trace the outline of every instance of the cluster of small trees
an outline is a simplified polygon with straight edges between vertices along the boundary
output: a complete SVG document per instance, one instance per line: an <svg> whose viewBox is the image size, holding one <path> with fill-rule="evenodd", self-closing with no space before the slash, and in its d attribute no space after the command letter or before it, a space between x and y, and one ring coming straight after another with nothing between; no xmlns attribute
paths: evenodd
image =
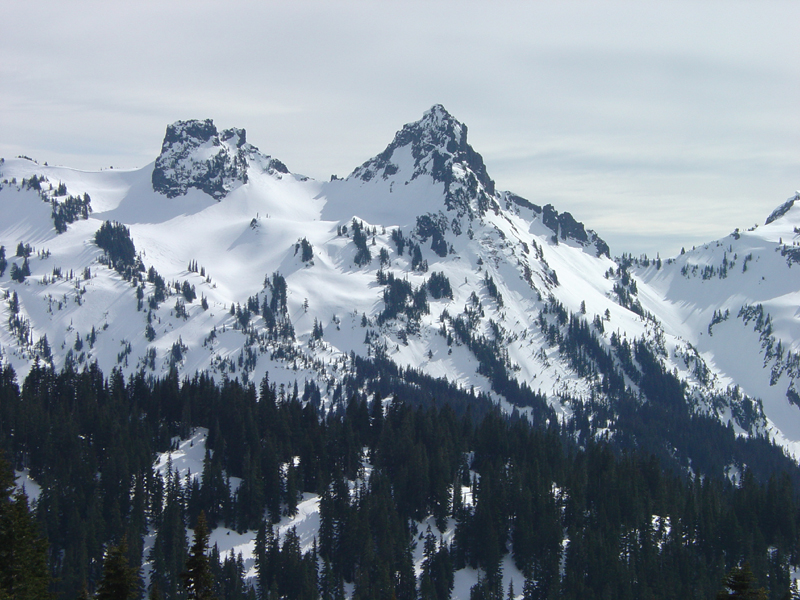
<svg viewBox="0 0 800 600"><path fill-rule="evenodd" d="M116 222L105 221L95 234L95 244L105 251L108 264L128 280L132 279L137 273L145 270L140 260L137 259L135 247L128 228L120 223Z"/></svg>
<svg viewBox="0 0 800 600"><path fill-rule="evenodd" d="M381 324L396 317L400 314L404 314L411 320L419 319L424 314L428 314L430 309L427 299L427 291L425 283L415 289L407 280L396 278L392 272L386 272L379 270L377 274L378 283L386 286L383 294L384 308L378 316L378 323Z"/></svg>
<svg viewBox="0 0 800 600"><path fill-rule="evenodd" d="M202 277L206 277L206 272L205 267L198 267L198 264L196 260L191 260L188 265L187 268L188 271L194 273L199 273Z"/></svg>
<svg viewBox="0 0 800 600"><path fill-rule="evenodd" d="M90 197L86 192L81 196L76 196L68 195L65 199L60 201L54 198L50 199L52 210L51 214L57 233L62 233L66 231L69 224L81 219L87 219L92 210ZM66 196L66 187L62 182L59 186L56 196Z"/></svg>
<svg viewBox="0 0 800 600"><path fill-rule="evenodd" d="M453 295L452 288L448 277L442 272L432 272L427 282L427 290L434 299L440 299L445 298L452 299Z"/></svg>
<svg viewBox="0 0 800 600"><path fill-rule="evenodd" d="M19 283L24 282L25 278L31 275L31 272L27 256L23 260L21 267L16 264L18 263L13 263L10 270L10 275L11 279Z"/></svg>
<svg viewBox="0 0 800 600"><path fill-rule="evenodd" d="M48 182L44 176L38 176L34 174L28 179L22 179L22 187L38 192L41 199L50 203L52 211L51 215L57 233L62 233L66 231L68 225L80 219L88 219L88 215L92 212L91 199L88 193L76 196L68 194L66 184L60 181L54 191L52 184L49 184L49 188L45 189L43 185Z"/></svg>
<svg viewBox="0 0 800 600"><path fill-rule="evenodd" d="M354 263L358 266L363 266L368 264L371 262L372 258L371 252L367 244L367 232L363 224L354 218L352 222L352 239L357 249L354 259Z"/></svg>
<svg viewBox="0 0 800 600"><path fill-rule="evenodd" d="M309 241L304 237L296 244L295 249L295 256L299 250L300 251L301 261L305 263L311 261L313 258L313 248Z"/></svg>

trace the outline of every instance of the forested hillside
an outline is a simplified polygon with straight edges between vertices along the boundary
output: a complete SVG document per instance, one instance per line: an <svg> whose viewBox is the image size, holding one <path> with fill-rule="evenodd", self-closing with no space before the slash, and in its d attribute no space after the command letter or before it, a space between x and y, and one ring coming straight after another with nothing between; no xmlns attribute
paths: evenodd
<svg viewBox="0 0 800 600"><path fill-rule="evenodd" d="M345 389L331 410L323 411L316 386L309 382L304 389L284 389L264 379L258 388L231 380L217 382L204 374L180 381L174 371L162 380L113 372L106 381L98 368L58 371L35 365L20 387L11 368L5 365L0 382L0 444L17 469L26 468L42 488L34 509L36 521L49 542L48 564L57 598L75 598L83 589L94 590L103 576L104 552L126 540L129 565L145 576L149 593L165 598L186 598L182 582L193 528L202 511L210 525L257 531L253 571L247 573L240 558L210 551L217 598L367 598L449 598L456 572L479 569L470 598L504 598L503 557L507 555L525 578L524 588L514 590L526 598L711 598L729 568L747 560L758 584L780 599L789 590L791 570L798 565L798 467L767 441L738 439L716 420L694 417L679 426L702 429L716 438L720 452L740 452L752 466L736 485L696 464L690 474L674 459L647 450L662 444L643 427L636 434L640 450L580 433L581 417L562 427L556 420L541 426L499 412L488 400L422 375L390 400ZM199 426L209 429L203 472L183 479L169 468L163 477L154 471L154 458ZM276 522L296 512L300 498L318 496L320 525L312 548L303 552L296 534L277 535ZM378 363L359 366L385 372ZM646 418L632 409L632 422Z"/></svg>

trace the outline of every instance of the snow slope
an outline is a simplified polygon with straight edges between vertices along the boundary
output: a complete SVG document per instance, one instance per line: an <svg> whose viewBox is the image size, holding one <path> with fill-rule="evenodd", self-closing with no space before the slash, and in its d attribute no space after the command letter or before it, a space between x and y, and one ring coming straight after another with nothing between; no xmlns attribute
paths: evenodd
<svg viewBox="0 0 800 600"><path fill-rule="evenodd" d="M696 408L734 422L739 432L768 431L797 455L800 451L800 401L794 382L799 375L800 249L797 245L800 208L789 201L763 227L735 234L669 260L611 259L605 241L569 215L496 189L479 154L467 143L467 128L438 105L401 129L384 151L343 178L321 183L290 172L281 162L247 143L244 129L217 130L211 121L181 121L168 126L160 157L141 170L88 172L45 165L21 157L0 163L0 240L9 263L0 280L3 297L0 355L23 378L34 358L52 363L55 369L97 361L102 370L165 372L174 367L187 374L200 370L257 383L267 371L272 381L285 386L316 380L326 401L351 367L350 355L379 356L490 395L510 411L514 399L497 394L466 334L497 349L510 376L544 395L561 419L569 419L574 403L600 393L598 379L580 374L547 333L549 326L565 328L557 318L558 307L588 322L602 347L612 353L612 340L645 339L666 367L685 381ZM145 271L129 278L109 267L93 236L105 220L126 225ZM67 198L90 199L91 212L76 217L59 234L52 213L67 206ZM413 295L401 298L399 310L387 311L388 275ZM25 258L15 254L19 244L30 246L29 275L22 283L11 278L12 265L22 269ZM452 288L452 298L431 295L432 275L442 273ZM150 269L167 283L164 300L152 302L158 291ZM413 296L425 284L427 309L415 310ZM757 419L741 419L741 402L758 407Z"/></svg>

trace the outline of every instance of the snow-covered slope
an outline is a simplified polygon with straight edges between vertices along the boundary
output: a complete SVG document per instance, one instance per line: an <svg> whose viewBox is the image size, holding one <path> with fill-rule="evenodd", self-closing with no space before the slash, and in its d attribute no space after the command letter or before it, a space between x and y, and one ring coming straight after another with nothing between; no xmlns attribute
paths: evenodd
<svg viewBox="0 0 800 600"><path fill-rule="evenodd" d="M800 448L800 398L794 381L800 372L797 344L800 247L793 246L800 213L791 202L774 213L768 224L665 260L611 260L606 242L570 215L496 189L481 156L467 142L467 128L438 105L401 129L385 150L343 178L321 183L290 172L280 161L247 144L244 129L217 130L211 121L181 121L168 126L160 156L142 170L87 172L39 164L23 157L0 163L0 238L8 263L0 280L3 295L0 357L24 376L33 360L51 362L56 369L97 361L105 373L115 368L163 373L174 367L188 374L204 369L221 376L259 382L266 371L279 385L316 380L326 400L352 366L351 355L378 356L490 395L507 408L531 411L530 395L544 399L561 419L569 418L577 404L607 396L609 381L616 377L635 395L641 384L636 365L625 367L625 349L641 339L667 370L683 380L694 408L733 422L741 433L769 430L796 453ZM138 257L125 268L96 244L95 234L107 220L126 226ZM582 323L608 362L586 350L570 350L577 325ZM521 384L528 391L523 402L517 392Z"/></svg>
<svg viewBox="0 0 800 600"><path fill-rule="evenodd" d="M765 225L744 231L736 230L727 237L683 253L676 258L646 266L639 262L635 272L649 292L646 300L640 291L643 305L658 314L667 332L690 342L709 367L708 379L715 379L719 385L738 385L745 394L760 399L772 427L789 441L796 455L800 438L800 399L796 381L800 375L800 319L800 205L795 206L799 193L775 210L767 219Z"/></svg>

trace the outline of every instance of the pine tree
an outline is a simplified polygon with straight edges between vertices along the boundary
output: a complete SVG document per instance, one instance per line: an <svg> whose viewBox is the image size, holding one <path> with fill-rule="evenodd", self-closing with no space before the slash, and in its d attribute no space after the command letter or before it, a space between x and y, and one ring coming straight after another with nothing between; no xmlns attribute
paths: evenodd
<svg viewBox="0 0 800 600"><path fill-rule="evenodd" d="M163 600L163 596L156 580L151 587L148 596L148 600Z"/></svg>
<svg viewBox="0 0 800 600"><path fill-rule="evenodd" d="M0 456L0 598L12 598L16 600L37 600L51 598L48 588L50 581L47 563L47 542L39 536L36 524L28 506L27 497L24 492L19 490L12 494L14 488L13 477L10 467L4 459Z"/></svg>
<svg viewBox="0 0 800 600"><path fill-rule="evenodd" d="M754 589L755 579L749 564L746 561L742 566L732 568L726 576L723 582L723 588L717 593L716 600L767 600L768 596L767 591L763 587L759 589Z"/></svg>
<svg viewBox="0 0 800 600"><path fill-rule="evenodd" d="M423 553L422 572L420 578L420 587L419 594L420 600L436 600L437 596L435 586L432 578L433 562L436 551L436 541L429 524L427 528L424 540Z"/></svg>
<svg viewBox="0 0 800 600"><path fill-rule="evenodd" d="M194 542L191 548L186 564L186 571L181 574L187 594L188 600L213 600L213 580L209 558L206 554L208 550L209 532L206 520L205 513L201 511L198 517L194 532Z"/></svg>
<svg viewBox="0 0 800 600"><path fill-rule="evenodd" d="M125 600L129 598L138 598L141 590L141 579L139 573L130 564L127 556L128 552L127 540L124 536L119 545L110 547L106 553L103 564L103 574L98 586L95 598L99 600Z"/></svg>

